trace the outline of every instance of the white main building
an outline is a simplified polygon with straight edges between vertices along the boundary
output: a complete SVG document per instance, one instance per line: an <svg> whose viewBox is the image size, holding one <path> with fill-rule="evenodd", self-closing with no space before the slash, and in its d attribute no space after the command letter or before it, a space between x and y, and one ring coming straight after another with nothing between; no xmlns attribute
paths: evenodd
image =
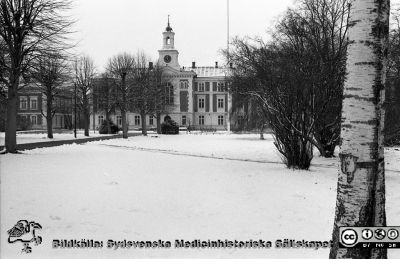
<svg viewBox="0 0 400 259"><path fill-rule="evenodd" d="M207 67L196 67L195 62L193 62L191 67L181 67L179 63L179 53L174 46L174 33L168 21L168 25L163 33L163 47L159 51L159 65L164 66L163 76L168 77L167 93L169 93L166 99L170 108L167 113L162 114L161 121L168 115L181 126L201 129L230 130L230 125L229 112L231 109L231 98L227 90L226 76L229 71L228 67L219 67L217 63L213 66ZM127 117L128 129L135 129L141 128L142 124L140 113L128 112ZM91 126L97 128L105 118L105 115L101 113L96 113L91 118ZM145 121L148 128L154 128L156 124L156 119L151 115L147 115ZM121 116L117 113L110 118L121 127Z"/></svg>

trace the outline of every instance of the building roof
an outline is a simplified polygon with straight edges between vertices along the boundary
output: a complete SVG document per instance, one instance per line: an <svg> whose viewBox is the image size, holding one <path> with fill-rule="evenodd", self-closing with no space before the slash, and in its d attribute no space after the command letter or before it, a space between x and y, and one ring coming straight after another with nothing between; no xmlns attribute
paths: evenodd
<svg viewBox="0 0 400 259"><path fill-rule="evenodd" d="M229 71L230 70L224 67L218 67L206 66L204 67L198 67L194 68L190 67L185 67L184 70L187 71L192 71L196 73L197 77L225 77Z"/></svg>

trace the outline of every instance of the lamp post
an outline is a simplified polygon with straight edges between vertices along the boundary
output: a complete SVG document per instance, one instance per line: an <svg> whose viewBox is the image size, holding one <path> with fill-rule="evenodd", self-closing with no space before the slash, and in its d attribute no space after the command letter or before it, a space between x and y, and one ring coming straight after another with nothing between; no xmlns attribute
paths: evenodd
<svg viewBox="0 0 400 259"><path fill-rule="evenodd" d="M75 82L74 84L74 137L77 138L77 125L76 127L77 119L77 87Z"/></svg>

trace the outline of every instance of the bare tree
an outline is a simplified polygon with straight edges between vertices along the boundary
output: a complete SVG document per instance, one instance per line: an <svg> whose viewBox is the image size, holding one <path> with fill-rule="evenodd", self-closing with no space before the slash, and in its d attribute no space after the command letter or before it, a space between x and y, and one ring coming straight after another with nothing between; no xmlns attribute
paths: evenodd
<svg viewBox="0 0 400 259"><path fill-rule="evenodd" d="M341 114L341 104L343 93L343 86L345 75L345 66L347 47L348 11L349 0L301 0L296 9L290 9L278 25L274 37L279 43L287 49L295 50L299 54L296 58L302 67L301 75L302 79L307 81L310 86L309 92L310 108L314 122L313 133L314 143L322 156L329 157L333 157L335 148L339 142Z"/></svg>
<svg viewBox="0 0 400 259"><path fill-rule="evenodd" d="M60 0L1 0L0 5L0 36L6 47L6 53L5 57L0 64L2 72L0 75L0 81L7 87L7 117L5 145L7 152L16 152L17 98L18 92L23 86L20 81L29 71L37 58L49 52L53 53L61 51L69 47L65 36L69 33L69 29L72 23L70 19L62 13L70 8L70 1Z"/></svg>
<svg viewBox="0 0 400 259"><path fill-rule="evenodd" d="M170 80L164 76L164 71L163 67L156 63L150 71L150 76L151 92L153 96L152 103L153 107L152 110L152 115L156 118L157 132L159 134L161 134L161 113L167 113L174 107L166 101L166 98L169 93L167 93L166 88L167 85Z"/></svg>
<svg viewBox="0 0 400 259"><path fill-rule="evenodd" d="M75 74L74 83L76 87L79 103L80 108L83 113L84 119L84 135L89 136L90 112L90 103L92 95L93 86L93 82L95 75L95 69L93 60L88 56L83 56L75 60L74 65L74 70Z"/></svg>
<svg viewBox="0 0 400 259"><path fill-rule="evenodd" d="M341 146L340 157L341 166L338 176L336 211L333 233L333 246L330 252L330 258L358 258L362 259L387 258L387 249L339 248L339 227L346 226L386 226L385 201L385 181L383 136L382 132L384 115L383 105L386 74L386 66L389 25L389 17L390 9L389 0L376 1L354 0L350 12L349 44L348 49L347 68L348 76L345 83L342 116Z"/></svg>
<svg viewBox="0 0 400 259"><path fill-rule="evenodd" d="M312 112L309 103L310 84L304 77L303 68L312 62L310 59L304 59L302 55L307 55L308 48L303 48L301 51L279 45L267 44L261 41L251 41L240 39L236 39L233 43L233 47L230 54L231 60L235 65L232 78L231 90L239 94L243 94L253 96L257 102L272 130L275 137L275 144L278 150L283 155L283 160L288 167L303 169L308 169L313 156L312 149L313 138L312 137L312 130L315 124L312 118Z"/></svg>
<svg viewBox="0 0 400 259"><path fill-rule="evenodd" d="M147 134L146 116L151 110L153 108L151 104L154 97L151 90L150 77L149 60L150 60L146 54L142 52L138 52L135 59L134 66L129 82L131 84L132 98L132 108L140 113L141 119L142 133L145 137Z"/></svg>
<svg viewBox="0 0 400 259"><path fill-rule="evenodd" d="M117 85L118 91L117 98L117 104L121 112L122 122L123 138L128 138L128 131L126 114L129 109L129 104L131 100L131 90L132 84L127 84L127 78L132 75L135 64L135 58L133 55L126 53L121 53L109 59L107 67L107 71L117 79L120 81Z"/></svg>
<svg viewBox="0 0 400 259"><path fill-rule="evenodd" d="M235 65L232 90L237 94L246 95L257 103L264 116L274 132L276 146L284 158L284 162L290 167L295 167L305 169L309 167L312 157L312 145L316 146L323 156L329 157L334 155L334 150L339 140L342 96L345 73L347 20L348 12L347 0L309 0L300 1L296 9L289 9L279 21L273 31L273 43L266 43L259 39L237 39L233 41L230 59Z"/></svg>
<svg viewBox="0 0 400 259"><path fill-rule="evenodd" d="M167 111L167 106L165 98L166 94L166 81L163 77L163 71L162 67L158 65L154 65L154 63L149 61L149 57L142 52L138 52L135 62L135 68L134 68L131 80L132 85L132 99L133 109L140 113L142 120L142 134L147 135L146 115L155 116L157 121L157 129L161 130L161 122L160 124L161 113Z"/></svg>
<svg viewBox="0 0 400 259"><path fill-rule="evenodd" d="M110 123L111 121L110 117L113 110L114 111L117 104L117 81L113 78L107 73L104 73L100 78L96 78L93 89L93 105L94 109L93 112L102 111L105 113L105 121L107 129L107 133L110 134L111 132L111 127Z"/></svg>
<svg viewBox="0 0 400 259"><path fill-rule="evenodd" d="M37 87L42 93L45 97L46 101L46 110L45 114L42 110L42 115L46 118L47 130L48 138L53 138L53 118L56 112L57 112L57 108L54 104L55 99L60 96L62 89L63 91L66 87L65 83L69 80L69 66L66 60L62 55L56 53L38 58L36 64L31 73L32 77L35 82Z"/></svg>

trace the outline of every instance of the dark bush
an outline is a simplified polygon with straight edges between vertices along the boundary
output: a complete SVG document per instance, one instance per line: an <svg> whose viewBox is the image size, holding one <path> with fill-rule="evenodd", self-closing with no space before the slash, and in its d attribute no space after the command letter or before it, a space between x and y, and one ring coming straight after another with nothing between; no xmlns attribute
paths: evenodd
<svg viewBox="0 0 400 259"><path fill-rule="evenodd" d="M109 120L108 122L110 126L110 132L108 132L107 122L105 119L100 126L99 129L99 133L102 134L114 134L118 133L120 129L119 129L117 125L114 124L112 120Z"/></svg>
<svg viewBox="0 0 400 259"><path fill-rule="evenodd" d="M164 119L164 121L161 125L161 133L164 134L179 134L179 128L178 124L174 121L168 116Z"/></svg>
<svg viewBox="0 0 400 259"><path fill-rule="evenodd" d="M27 117L23 116L19 116L18 114L17 119L17 130L23 131L31 129L31 124L30 120Z"/></svg>

